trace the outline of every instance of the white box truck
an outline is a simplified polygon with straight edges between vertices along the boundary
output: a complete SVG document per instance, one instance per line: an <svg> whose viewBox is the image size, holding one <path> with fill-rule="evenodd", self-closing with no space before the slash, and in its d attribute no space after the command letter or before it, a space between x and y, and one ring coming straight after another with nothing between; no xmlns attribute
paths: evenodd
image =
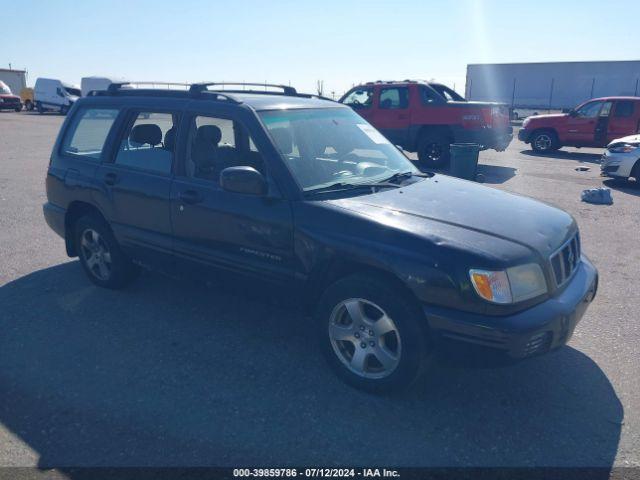
<svg viewBox="0 0 640 480"><path fill-rule="evenodd" d="M81 80L81 93L83 97L88 95L92 91L102 91L107 90L109 86L113 83L119 83L126 82L126 80L121 78L108 77L96 76L91 76L89 77L83 77Z"/></svg>
<svg viewBox="0 0 640 480"><path fill-rule="evenodd" d="M38 78L35 83L34 92L34 98L36 109L41 113L48 111L57 111L64 115L68 112L75 102L81 95L80 89L76 86L64 82L58 79Z"/></svg>

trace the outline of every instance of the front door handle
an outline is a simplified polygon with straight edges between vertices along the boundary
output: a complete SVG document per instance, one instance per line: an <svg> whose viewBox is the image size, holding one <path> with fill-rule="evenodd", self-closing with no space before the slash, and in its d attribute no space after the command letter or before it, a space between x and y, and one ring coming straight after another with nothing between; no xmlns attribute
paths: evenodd
<svg viewBox="0 0 640 480"><path fill-rule="evenodd" d="M116 173L110 172L104 175L104 183L110 186L112 186L116 184L118 180L118 177Z"/></svg>
<svg viewBox="0 0 640 480"><path fill-rule="evenodd" d="M200 194L197 192L193 190L187 190L182 192L181 192L179 196L180 200L188 204L194 204L202 202L203 200Z"/></svg>

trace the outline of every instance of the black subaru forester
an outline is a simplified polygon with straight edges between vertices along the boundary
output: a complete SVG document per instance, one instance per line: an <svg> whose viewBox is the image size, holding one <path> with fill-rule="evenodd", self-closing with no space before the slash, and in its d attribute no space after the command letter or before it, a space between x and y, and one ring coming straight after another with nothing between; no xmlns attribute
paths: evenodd
<svg viewBox="0 0 640 480"><path fill-rule="evenodd" d="M68 256L77 256L89 279L101 287L121 288L134 279L141 266L173 275L196 275L209 280L222 274L270 285L313 308L315 333L330 364L343 379L360 388L377 391L401 388L416 378L420 366L439 340L452 339L502 351L507 357L522 358L540 354L565 344L597 291L597 270L582 253L578 228L570 214L543 203L442 175L421 173L393 144L347 106L280 86L277 90L220 90L219 84L195 84L185 91L123 88L115 83L105 92L97 92L77 102L63 125L52 154L46 182L48 200L43 209L48 225L65 239Z"/></svg>

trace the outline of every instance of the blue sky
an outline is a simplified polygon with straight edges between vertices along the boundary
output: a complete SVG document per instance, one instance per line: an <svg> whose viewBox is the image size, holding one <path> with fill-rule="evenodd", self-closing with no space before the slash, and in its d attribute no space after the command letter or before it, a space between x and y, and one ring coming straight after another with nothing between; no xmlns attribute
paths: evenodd
<svg viewBox="0 0 640 480"><path fill-rule="evenodd" d="M2 3L1 18L17 20L3 23L0 33L0 67L27 68L31 85L41 75L78 83L84 75L111 75L140 80L188 81L213 80L264 81L291 84L305 91L314 91L317 80L324 80L325 94L334 91L339 94L356 82L380 79L435 78L463 91L467 63L590 60L640 60L640 1L486 0L433 1L426 0L368 1L285 1L125 0L47 1L22 0ZM20 19L32 18L31 25Z"/></svg>

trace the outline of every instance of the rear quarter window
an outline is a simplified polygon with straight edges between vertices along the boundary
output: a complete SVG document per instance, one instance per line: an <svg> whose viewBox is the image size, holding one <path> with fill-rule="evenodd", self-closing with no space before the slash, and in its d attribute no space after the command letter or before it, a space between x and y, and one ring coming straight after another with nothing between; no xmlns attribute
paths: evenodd
<svg viewBox="0 0 640 480"><path fill-rule="evenodd" d="M86 159L90 161L99 161L105 144L106 139L119 113L119 109L86 108L76 113L73 118L65 134L60 153Z"/></svg>

